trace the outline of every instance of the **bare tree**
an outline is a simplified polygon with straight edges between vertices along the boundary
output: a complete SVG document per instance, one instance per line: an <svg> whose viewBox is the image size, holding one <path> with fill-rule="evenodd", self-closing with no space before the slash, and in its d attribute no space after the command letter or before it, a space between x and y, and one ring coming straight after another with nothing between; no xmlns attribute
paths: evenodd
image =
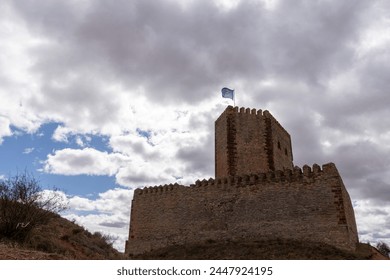
<svg viewBox="0 0 390 280"><path fill-rule="evenodd" d="M0 237L18 241L25 241L32 229L39 225L46 224L53 215L53 213L57 214L67 208L66 205L62 199L58 191L43 191L38 181L32 175L25 171L24 173L0 181Z"/></svg>
<svg viewBox="0 0 390 280"><path fill-rule="evenodd" d="M378 242L378 245L377 243L376 247L380 253L381 252L384 256L390 257L390 246L387 244L383 242Z"/></svg>

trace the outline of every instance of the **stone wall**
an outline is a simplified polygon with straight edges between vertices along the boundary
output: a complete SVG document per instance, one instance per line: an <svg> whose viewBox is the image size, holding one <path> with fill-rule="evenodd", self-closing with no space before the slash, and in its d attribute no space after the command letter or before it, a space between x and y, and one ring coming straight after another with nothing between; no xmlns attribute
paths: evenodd
<svg viewBox="0 0 390 280"><path fill-rule="evenodd" d="M293 156L292 149L291 138L289 134L280 124L268 111L264 111L264 117L266 125L266 134L267 148L266 148L269 152L268 160L270 161L269 166L270 170L276 170L293 169Z"/></svg>
<svg viewBox="0 0 390 280"><path fill-rule="evenodd" d="M215 122L215 178L240 175L276 170L293 169L293 161L290 135L287 132L268 111L241 108L229 106Z"/></svg>
<svg viewBox="0 0 390 280"><path fill-rule="evenodd" d="M209 240L252 240L282 238L323 242L347 250L354 250L358 239L355 219L351 201L340 176L334 164L330 163L322 166L314 165L312 169L308 166L304 166L303 170L299 169L270 172L247 176L239 176L198 181L189 187L180 185L168 185L135 190L132 206L129 239L126 246L126 254L139 254L170 245L201 242Z"/></svg>

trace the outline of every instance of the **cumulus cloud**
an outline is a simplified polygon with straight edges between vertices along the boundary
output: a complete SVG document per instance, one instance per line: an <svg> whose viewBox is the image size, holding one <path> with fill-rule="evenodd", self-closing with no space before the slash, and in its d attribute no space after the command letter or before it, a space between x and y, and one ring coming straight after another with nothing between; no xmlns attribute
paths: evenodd
<svg viewBox="0 0 390 280"><path fill-rule="evenodd" d="M145 130L138 129L130 133L110 136L108 145L112 152L100 151L93 148L74 149L68 148L57 150L47 156L44 162L43 171L54 174L71 175L78 175L82 174L115 176L117 183L123 186L134 187L174 183L174 182L190 184L200 177L213 175L213 137L209 127L213 124L211 120L214 113L210 109L194 113L182 114L176 113L160 118L162 126L149 133ZM60 125L54 132L53 139L67 142L69 132ZM198 129L196 136L188 130L188 122ZM172 126L171 121L175 122Z"/></svg>
<svg viewBox="0 0 390 280"><path fill-rule="evenodd" d="M144 129L137 128L132 131L110 136L108 144L112 152L101 152L91 148L59 150L48 156L45 162L44 170L51 173L68 175L89 174L115 176L117 183L123 186L134 187L178 182L188 184L203 176L212 176L213 172L213 121L223 105L216 110L215 106L198 109L194 108L191 112L157 110L150 113L140 110L152 116L149 120L140 119L138 125ZM66 141L70 132L61 126L56 129L53 137L61 141ZM158 120L159 126L152 126Z"/></svg>
<svg viewBox="0 0 390 280"><path fill-rule="evenodd" d="M87 211L97 211L105 213L118 213L123 211L128 212L127 206L130 202L132 198L133 191L127 189L119 188L114 188L98 194L98 198L93 200L88 198L77 196L71 196L69 199L69 204L73 210Z"/></svg>
<svg viewBox="0 0 390 280"><path fill-rule="evenodd" d="M3 139L3 137L9 136L13 135L12 134L10 127L10 123L9 120L5 118L0 116L0 144L2 143Z"/></svg>
<svg viewBox="0 0 390 280"><path fill-rule="evenodd" d="M378 205L372 200L361 200L354 205L355 213L357 217L357 224L361 242L375 242L377 239L388 244L390 243L390 231L387 225L390 220L390 212L389 205Z"/></svg>
<svg viewBox="0 0 390 280"><path fill-rule="evenodd" d="M133 191L127 189L115 188L102 193L100 193L96 199L90 199L78 196L68 196L68 200L69 208L68 212L64 213L64 217L73 220L82 225L92 232L98 231L116 238L114 245L119 251L124 251L124 246L128 236L131 202L133 194Z"/></svg>
<svg viewBox="0 0 390 280"><path fill-rule="evenodd" d="M113 176L121 165L125 165L129 160L123 155L115 153L110 154L106 152L101 152L91 148L85 148L81 150L65 148L67 149L55 151L54 154L50 154L44 164L43 170L48 173L68 175L78 175L82 174L93 175L104 175Z"/></svg>
<svg viewBox="0 0 390 280"><path fill-rule="evenodd" d="M61 214L69 220L74 220L79 224L85 226L90 232L100 232L114 237L115 242L114 245L118 250L123 251L128 232L131 203L133 191L127 189L115 188L98 194L97 199L91 199L75 195L67 195L61 191L44 190L43 193L44 197L55 197L64 205L68 206L68 210Z"/></svg>
<svg viewBox="0 0 390 280"><path fill-rule="evenodd" d="M26 107L25 101L28 97L36 92L37 83L33 78L33 74L29 71L29 67L33 64L33 58L28 55L28 49L32 47L36 44L36 39L28 33L28 29L23 25L23 20L18 18L15 11L8 5L8 1L2 1L0 4L0 46L1 50L0 61L0 81L1 85L0 92L0 142L2 137L12 135L10 125L18 127L28 132L32 132L36 131L42 121L31 109Z"/></svg>

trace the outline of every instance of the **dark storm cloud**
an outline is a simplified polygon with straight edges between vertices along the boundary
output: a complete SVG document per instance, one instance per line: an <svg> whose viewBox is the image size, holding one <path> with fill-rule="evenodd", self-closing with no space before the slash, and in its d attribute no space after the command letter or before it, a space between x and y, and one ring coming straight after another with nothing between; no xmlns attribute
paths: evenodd
<svg viewBox="0 0 390 280"><path fill-rule="evenodd" d="M106 227L119 228L124 228L128 227L128 223L127 221L125 222L118 221L115 221L111 222L102 222L98 224L98 225Z"/></svg>
<svg viewBox="0 0 390 280"><path fill-rule="evenodd" d="M244 76L253 78L259 76L262 68L260 58L262 32L265 26L261 24L264 10L261 5L250 2L230 12L221 11L211 1L197 1L188 9L184 9L177 3L166 1L157 6L155 1L145 0L141 1L94 1L81 15L76 5L66 4L54 5L51 0L26 5L24 1L15 1L15 7L37 34L48 38L53 41L45 47L33 51L37 59L35 70L44 74L45 78L54 79L59 75L69 74L78 70L87 71L96 71L107 79L114 79L131 87L144 86L149 97L161 100L173 100L177 98L188 101L199 100L207 95L211 89L223 81Z"/></svg>
<svg viewBox="0 0 390 280"><path fill-rule="evenodd" d="M338 159L338 164L344 171L345 176L358 179L365 178L371 174L375 175L378 174L383 173L388 170L390 166L390 162L387 158L383 156L384 150L380 146L373 143L369 141L361 141L350 144L340 145L332 154L331 156Z"/></svg>
<svg viewBox="0 0 390 280"><path fill-rule="evenodd" d="M67 116L71 119L65 120L74 127L79 127L82 131L83 127L83 120L86 120L90 123L94 124L94 129L97 130L108 123L117 121L116 111L121 106L114 96L109 92L99 88L100 81L98 81L94 78L83 77L82 79L79 78L68 86L63 87L54 83L46 83L42 89L44 93L43 95L31 97L28 104L41 111L48 113L52 116Z"/></svg>
<svg viewBox="0 0 390 280"><path fill-rule="evenodd" d="M388 234L384 233L375 233L374 232L373 237L378 240L382 240L386 238L389 238L389 234L387 233Z"/></svg>
<svg viewBox="0 0 390 280"><path fill-rule="evenodd" d="M55 4L51 1L42 1L32 4L25 4L25 1L15 1L16 8L32 28L39 34L55 42L36 52L37 61L35 69L51 79L78 71L95 71L104 79L117 81L131 88L136 88L141 85L146 89L145 94L155 101L199 101L205 98L221 84L243 79L250 84L269 76L274 76L317 84L332 73L346 67L353 57L350 46L356 39L357 31L362 23L362 13L366 10L367 1L345 1L341 2L321 1L289 1L281 2L274 11L267 11L259 1L241 1L236 8L226 11L219 8L211 1L195 1L186 8L174 1L162 1L157 5L155 1L148 0L138 1L113 1L99 0L86 4L80 9L76 3L70 2Z"/></svg>
<svg viewBox="0 0 390 280"><path fill-rule="evenodd" d="M206 141L201 143L201 146L180 148L177 152L177 158L181 160L185 163L187 172L198 172L204 174L208 174L213 175L214 166L213 161L214 163L214 155L212 149L206 148L207 147L213 147L213 143L214 137L208 137Z"/></svg>
<svg viewBox="0 0 390 280"><path fill-rule="evenodd" d="M389 50L381 51L374 54L369 58L363 59L360 63L356 63L358 68L356 71L357 88L344 92L340 92L338 97L326 100L319 109L327 116L326 125L351 133L360 132L365 129L369 129L376 133L387 132L390 126L390 118L388 118L388 105L390 102L390 93L389 95L390 81Z"/></svg>
<svg viewBox="0 0 390 280"><path fill-rule="evenodd" d="M362 197L381 201L383 203L386 205L390 200L390 185L388 182L384 182L384 180L378 178L375 178L371 179L367 179L365 186L361 189Z"/></svg>
<svg viewBox="0 0 390 280"><path fill-rule="evenodd" d="M362 25L362 17L367 5L366 1L283 1L273 14L267 26L270 30L266 33L268 45L265 49L265 60L270 67L268 73L280 77L280 76L313 84L321 83L335 71L345 68L353 58L350 45L358 39L357 32Z"/></svg>

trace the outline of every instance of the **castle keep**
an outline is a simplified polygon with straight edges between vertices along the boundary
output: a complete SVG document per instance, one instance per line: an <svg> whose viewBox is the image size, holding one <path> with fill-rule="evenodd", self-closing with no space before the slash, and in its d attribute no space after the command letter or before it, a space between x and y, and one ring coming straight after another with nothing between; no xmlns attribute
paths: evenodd
<svg viewBox="0 0 390 280"><path fill-rule="evenodd" d="M281 238L327 243L341 249L351 251L355 250L358 239L354 213L350 198L336 167L333 163L300 167L293 167L293 161L291 139L288 133L268 111L259 111L229 106L215 122L215 179L200 180L189 186L173 184L135 190L131 210L129 239L126 244L126 254L139 254L172 245L203 242L210 240L257 240Z"/></svg>
<svg viewBox="0 0 390 280"><path fill-rule="evenodd" d="M290 135L276 120L268 111L255 110L241 108L239 112L237 108L229 106L215 122L215 176L216 178L265 172L278 170L293 169L293 160Z"/></svg>

